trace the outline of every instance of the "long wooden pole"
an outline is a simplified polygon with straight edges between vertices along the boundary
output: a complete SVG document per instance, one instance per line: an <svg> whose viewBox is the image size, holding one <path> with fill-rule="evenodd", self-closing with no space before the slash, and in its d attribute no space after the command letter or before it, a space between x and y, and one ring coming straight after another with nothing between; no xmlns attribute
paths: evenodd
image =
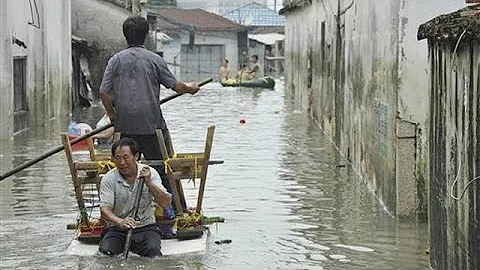
<svg viewBox="0 0 480 270"><path fill-rule="evenodd" d="M136 193L134 208L134 212L132 216L131 217L136 220L138 214L141 197L142 192L144 184L144 179L142 176L139 181L138 185L139 185L138 189ZM133 232L133 228L131 226L129 229L128 227L128 232L126 238L123 253L124 259L127 260L130 249L132 232Z"/></svg>
<svg viewBox="0 0 480 270"><path fill-rule="evenodd" d="M65 149L63 145L55 148L45 153L40 156L12 169L12 170L5 173L0 176L0 182L12 175L39 162L40 161ZM114 122L104 126L85 134L70 141L70 145L74 145L80 142L109 128L114 126ZM161 100L159 104L162 104L183 95L183 93L178 93L173 95L172 95ZM209 78L202 81L197 85L202 86L212 81L214 78Z"/></svg>

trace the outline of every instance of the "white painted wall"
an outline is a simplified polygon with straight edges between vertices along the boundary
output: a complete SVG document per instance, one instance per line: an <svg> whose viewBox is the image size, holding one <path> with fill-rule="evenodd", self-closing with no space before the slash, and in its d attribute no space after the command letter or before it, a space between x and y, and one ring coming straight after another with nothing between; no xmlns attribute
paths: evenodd
<svg viewBox="0 0 480 270"><path fill-rule="evenodd" d="M0 139L4 140L6 139L10 139L13 133L13 71L12 50L12 28L10 25L9 15L11 14L8 9L8 1L0 1L0 97ZM6 145L2 143L1 145Z"/></svg>
<svg viewBox="0 0 480 270"><path fill-rule="evenodd" d="M0 5L0 37L1 41L0 54L0 75L2 79L0 83L1 107L0 126L0 138L9 139L13 138L13 57L27 57L27 71L26 84L30 126L45 126L50 120L60 116L66 116L70 113L71 87L71 9L70 0L36 0L37 7L31 10L29 0L1 0ZM12 35L25 42L27 48L22 48L12 43ZM37 19L36 10L38 10L39 19ZM30 21L37 26L29 25Z"/></svg>
<svg viewBox="0 0 480 270"><path fill-rule="evenodd" d="M427 62L428 54L426 43L417 41L416 36L419 25L443 13L447 13L466 6L465 0L439 0L434 2L426 0L411 1L407 0L364 0L360 1L342 0L314 1L310 4L286 14L286 37L285 46L287 87L295 97L298 107L307 110L332 138L340 149L351 161L353 166L392 213L395 214L395 206L404 201L410 201L413 206L418 203L404 197L404 193L396 193L396 181L406 179L413 190L422 185L421 181L428 177L428 158L427 131L429 90L428 86L429 74ZM397 129L398 121L416 122L421 132L418 138L416 153L398 149L401 137ZM342 13L341 18L342 32L340 76L335 77L336 53L336 16L339 2ZM406 172L396 167L397 162L412 164L416 171ZM308 65L312 67L312 86L310 90L307 85ZM325 22L325 43L323 47L321 43L321 22ZM326 62L321 64L321 51L325 52ZM313 52L312 61L309 65L309 49ZM352 3L351 9L344 10Z"/></svg>
<svg viewBox="0 0 480 270"><path fill-rule="evenodd" d="M195 38L195 45L224 45L225 49L225 58L229 60L229 65L233 73L239 65L238 52L238 47L237 43L238 41L236 32L207 32L203 33L196 33ZM181 44L189 44L189 34L184 32L181 36L180 40L176 40L170 43L163 46L164 54L164 59L169 63L176 63L181 66L176 66L170 65L171 71L175 73L175 76L179 76L181 71L182 65L180 62L181 57L180 53L181 49ZM218 66L220 67L222 63L219 63Z"/></svg>
<svg viewBox="0 0 480 270"><path fill-rule="evenodd" d="M428 61L428 53L427 40L418 41L416 38L418 27L422 24L442 14L449 13L457 10L466 6L465 0L438 0L432 5L432 1L424 0L417 0L415 1L403 1L403 6L400 12L400 21L401 25L400 32L400 56L399 76L401 79L400 83L398 108L401 117L413 121L417 121L424 123L428 110L428 102L429 98L427 89L430 76Z"/></svg>

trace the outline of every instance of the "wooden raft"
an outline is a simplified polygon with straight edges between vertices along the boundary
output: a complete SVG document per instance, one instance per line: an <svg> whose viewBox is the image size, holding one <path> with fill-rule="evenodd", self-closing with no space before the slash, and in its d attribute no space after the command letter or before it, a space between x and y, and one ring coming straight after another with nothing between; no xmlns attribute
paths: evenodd
<svg viewBox="0 0 480 270"><path fill-rule="evenodd" d="M200 179L199 189L197 197L196 212L201 214L204 194L205 190L207 175L209 165L223 163L223 161L210 161L210 154L212 149L215 126L210 126L207 130L204 152L192 153L178 153L170 156L166 153L173 153L173 147L170 139L166 144L160 129L156 132L162 155L165 159L161 160L141 160L141 164L156 165L164 165L167 167L166 172L174 198L173 202L175 207L177 216L181 216L188 210L180 203L185 200L182 184L182 180L187 179ZM86 190L91 190L92 184L95 188L95 193L99 201L99 195L101 176L99 172L99 162L105 162L110 160L110 153L106 154L99 153L95 150L92 138L87 138L88 146L89 160L74 160L74 154L66 133L62 133L61 136L71 175L76 198L80 213L80 218L77 228L83 228L87 229L96 224L91 223L85 203L86 199L84 195ZM114 140L118 140L121 136L117 133ZM171 149L167 152L167 147Z"/></svg>

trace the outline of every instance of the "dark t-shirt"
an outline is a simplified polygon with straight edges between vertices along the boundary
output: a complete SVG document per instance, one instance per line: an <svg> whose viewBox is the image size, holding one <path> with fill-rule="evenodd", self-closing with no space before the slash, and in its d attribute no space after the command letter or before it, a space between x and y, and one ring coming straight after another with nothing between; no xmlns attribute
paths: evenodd
<svg viewBox="0 0 480 270"><path fill-rule="evenodd" d="M155 134L155 130L159 128L164 129L167 127L160 108L160 85L164 85L167 88L172 88L176 80L168 68L166 63L163 58L141 46L136 46L125 49L111 57L105 70L100 89L100 93L105 93L111 95L115 109L115 131L126 134L136 134L140 135L151 134Z"/></svg>

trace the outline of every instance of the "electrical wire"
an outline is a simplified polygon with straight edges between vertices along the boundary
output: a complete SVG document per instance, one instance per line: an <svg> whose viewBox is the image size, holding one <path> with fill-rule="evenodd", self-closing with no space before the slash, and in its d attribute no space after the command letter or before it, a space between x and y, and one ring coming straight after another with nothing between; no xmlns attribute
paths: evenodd
<svg viewBox="0 0 480 270"><path fill-rule="evenodd" d="M452 60L450 64L452 66L454 61L456 58L456 52L460 43L460 42L462 39L467 30L465 28L464 30L457 41L453 52L453 56Z"/></svg>
<svg viewBox="0 0 480 270"><path fill-rule="evenodd" d="M471 180L468 183L465 187L460 197L456 197L454 194L454 189L458 182L461 171L462 165L462 158L459 158L459 164L457 174L454 181L450 187L450 197L458 201L462 200L467 190L472 183L477 180L480 179L480 175L475 177Z"/></svg>

